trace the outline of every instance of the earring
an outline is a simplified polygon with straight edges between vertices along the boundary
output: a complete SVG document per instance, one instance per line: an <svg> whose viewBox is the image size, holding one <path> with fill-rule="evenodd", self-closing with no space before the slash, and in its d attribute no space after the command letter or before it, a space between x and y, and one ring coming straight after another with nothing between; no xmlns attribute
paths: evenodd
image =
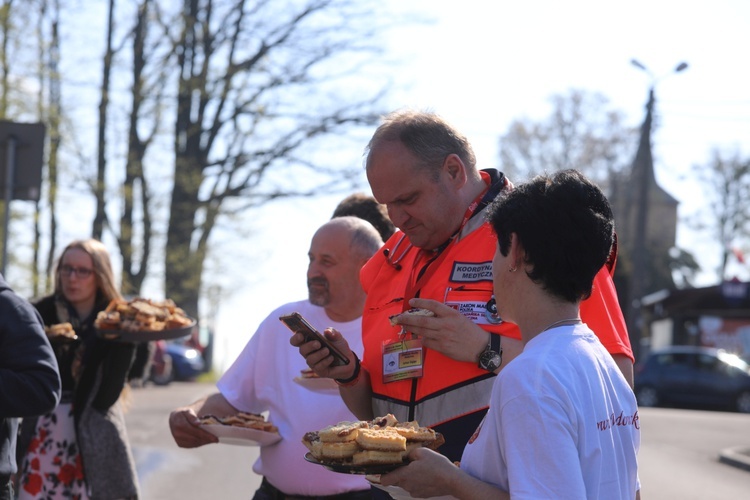
<svg viewBox="0 0 750 500"><path fill-rule="evenodd" d="M516 271L517 269L517 267L515 266L510 266L508 269L509 273L510 271L511 273Z"/></svg>

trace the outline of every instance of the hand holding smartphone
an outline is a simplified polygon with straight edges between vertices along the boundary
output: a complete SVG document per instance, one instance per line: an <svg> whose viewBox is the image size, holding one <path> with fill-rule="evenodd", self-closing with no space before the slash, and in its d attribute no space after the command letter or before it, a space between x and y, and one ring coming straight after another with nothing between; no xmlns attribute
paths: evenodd
<svg viewBox="0 0 750 500"><path fill-rule="evenodd" d="M303 335L307 341L317 340L322 346L327 348L334 359L331 366L337 366L346 365L350 363L349 359L322 334L318 331L298 313L295 312L288 315L284 315L279 318L292 332L304 334Z"/></svg>

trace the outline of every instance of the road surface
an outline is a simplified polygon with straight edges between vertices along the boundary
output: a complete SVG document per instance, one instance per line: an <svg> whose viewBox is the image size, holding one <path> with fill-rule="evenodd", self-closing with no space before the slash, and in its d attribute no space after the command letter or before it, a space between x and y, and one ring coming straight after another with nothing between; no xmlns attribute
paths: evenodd
<svg viewBox="0 0 750 500"><path fill-rule="evenodd" d="M194 383L173 383L165 387L150 386L132 391L133 399L127 418L128 431L136 458L143 500L250 499L262 479L251 471L259 448L219 444L193 449L180 449L174 443L168 428L168 415L172 409L191 402L215 390L214 385ZM644 408L640 410L642 443L639 459L643 499L671 499L692 500L750 498L750 471L719 462L719 456L722 450L740 446L750 447L750 416L735 413L670 409Z"/></svg>

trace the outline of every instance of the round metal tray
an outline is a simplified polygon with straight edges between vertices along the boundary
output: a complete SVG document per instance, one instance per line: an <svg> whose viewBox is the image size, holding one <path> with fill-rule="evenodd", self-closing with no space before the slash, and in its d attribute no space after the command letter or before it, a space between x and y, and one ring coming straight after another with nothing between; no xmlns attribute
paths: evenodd
<svg viewBox="0 0 750 500"><path fill-rule="evenodd" d="M185 337L191 334L196 322L195 318L191 318L191 323L181 328L149 331L150 330L136 331L102 329L97 329L97 335L102 338L110 340L129 342L134 342L175 339Z"/></svg>

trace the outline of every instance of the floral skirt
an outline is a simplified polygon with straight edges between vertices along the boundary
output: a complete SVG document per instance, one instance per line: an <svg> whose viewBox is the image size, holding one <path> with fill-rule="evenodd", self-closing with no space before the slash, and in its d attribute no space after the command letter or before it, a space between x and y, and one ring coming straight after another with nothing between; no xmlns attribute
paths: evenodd
<svg viewBox="0 0 750 500"><path fill-rule="evenodd" d="M61 403L53 412L39 417L35 431L19 471L18 500L39 499L62 499L85 500L89 498L80 454L77 443L72 405L68 403Z"/></svg>

